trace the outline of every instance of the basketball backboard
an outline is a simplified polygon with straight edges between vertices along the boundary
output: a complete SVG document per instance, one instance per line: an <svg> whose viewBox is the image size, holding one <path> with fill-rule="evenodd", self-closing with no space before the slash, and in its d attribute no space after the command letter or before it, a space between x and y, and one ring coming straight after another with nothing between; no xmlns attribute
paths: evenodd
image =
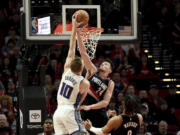
<svg viewBox="0 0 180 135"><path fill-rule="evenodd" d="M69 41L71 30L72 25L71 24L71 18L74 12L79 9L84 9L89 13L90 19L89 23L89 27L93 27L104 28L104 31L100 37L100 41L132 41L137 40L138 36L138 1L136 0L77 0L45 0L23 0L22 14L21 19L22 27L21 25L22 31L22 37L24 37L25 41L39 43L60 43L64 41Z"/></svg>

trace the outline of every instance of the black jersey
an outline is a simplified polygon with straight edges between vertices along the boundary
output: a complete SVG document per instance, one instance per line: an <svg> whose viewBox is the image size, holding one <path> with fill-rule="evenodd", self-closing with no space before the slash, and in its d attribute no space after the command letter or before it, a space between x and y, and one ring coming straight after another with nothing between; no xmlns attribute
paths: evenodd
<svg viewBox="0 0 180 135"><path fill-rule="evenodd" d="M121 115L122 119L122 123L121 125L117 130L113 131L112 135L136 135L140 126L139 118L137 114L131 117L127 115Z"/></svg>
<svg viewBox="0 0 180 135"><path fill-rule="evenodd" d="M105 79L101 78L98 74L95 74L88 79L90 83L90 90L89 90L87 95L83 103L84 105L88 105L95 104L102 100L103 100L104 94L106 93L110 79ZM107 123L108 119L107 112L106 113L106 108L100 108L102 109L98 109L86 111L81 110L81 116L83 120L89 119L93 124L93 126L98 127L102 127Z"/></svg>
<svg viewBox="0 0 180 135"><path fill-rule="evenodd" d="M108 87L108 85L110 81L110 79L109 78L105 79L101 78L98 74L95 74L88 79L90 83L90 91L89 91L87 96L85 100L89 100L87 101L88 103L86 104L94 104L102 100L103 100L104 95Z"/></svg>

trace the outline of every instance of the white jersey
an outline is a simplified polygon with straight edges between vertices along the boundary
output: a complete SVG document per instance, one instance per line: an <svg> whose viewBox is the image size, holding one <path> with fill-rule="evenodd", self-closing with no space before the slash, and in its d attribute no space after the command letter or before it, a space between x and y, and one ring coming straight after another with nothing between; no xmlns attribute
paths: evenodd
<svg viewBox="0 0 180 135"><path fill-rule="evenodd" d="M58 105L74 105L78 106L80 101L81 95L80 97L79 88L80 83L84 78L83 76L74 74L71 70L72 69L68 69L63 75L61 81L57 95L57 99Z"/></svg>

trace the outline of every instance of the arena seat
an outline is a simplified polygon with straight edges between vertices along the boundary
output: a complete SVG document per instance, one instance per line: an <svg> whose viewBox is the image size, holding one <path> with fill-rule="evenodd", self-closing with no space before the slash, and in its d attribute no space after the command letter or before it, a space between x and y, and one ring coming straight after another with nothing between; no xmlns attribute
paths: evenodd
<svg viewBox="0 0 180 135"><path fill-rule="evenodd" d="M174 113L179 123L180 126L180 109L175 109Z"/></svg>
<svg viewBox="0 0 180 135"><path fill-rule="evenodd" d="M159 97L160 97L164 99L165 99L166 95L167 97L169 93L168 89L160 89L159 91L159 95L158 93Z"/></svg>

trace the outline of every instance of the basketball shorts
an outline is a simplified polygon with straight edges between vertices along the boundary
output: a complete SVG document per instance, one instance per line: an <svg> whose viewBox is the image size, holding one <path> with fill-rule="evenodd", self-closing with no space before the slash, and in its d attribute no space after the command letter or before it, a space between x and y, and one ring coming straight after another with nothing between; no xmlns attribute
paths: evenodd
<svg viewBox="0 0 180 135"><path fill-rule="evenodd" d="M83 125L79 110L75 109L74 106L68 105L61 105L61 106L59 105L55 112L53 116L53 121L55 133L57 135L63 135L68 134L72 135L79 132L81 133L82 132L87 132Z"/></svg>

